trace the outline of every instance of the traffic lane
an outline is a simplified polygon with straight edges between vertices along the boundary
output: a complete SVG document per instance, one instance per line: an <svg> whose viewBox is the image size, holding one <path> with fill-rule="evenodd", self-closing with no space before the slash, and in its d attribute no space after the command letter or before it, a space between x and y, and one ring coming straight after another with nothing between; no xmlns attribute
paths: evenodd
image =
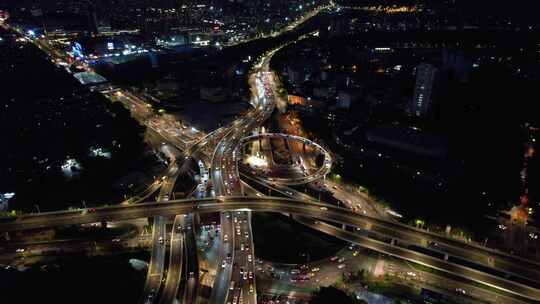
<svg viewBox="0 0 540 304"><path fill-rule="evenodd" d="M369 229L377 233L395 237L408 242L420 244L427 243L430 249L458 257L462 257L473 260L477 263L506 272L512 275L517 276L540 283L540 273L537 269L531 268L529 264L516 263L509 261L506 257L498 259L485 251L473 250L469 250L443 242L439 243L427 240L424 235L418 235L418 234L378 225L374 225ZM337 184L325 179L324 183L329 191L335 194L339 193L347 200L355 199L353 195L349 196L342 186L337 186ZM372 206L364 200L358 199L365 204L371 207L378 216L382 213L376 208ZM494 261L494 265L490 265L489 259Z"/></svg>
<svg viewBox="0 0 540 304"><path fill-rule="evenodd" d="M509 273L509 274L530 280L540 282L540 272L535 268L531 268L530 264L537 264L533 261L527 261L530 263L520 263L519 257L516 261L512 261L506 258L498 258L493 255L488 254L484 248L472 247L474 250L457 247L453 241L451 245L444 242L437 243L426 238L426 233L418 234L418 230L410 232L388 227L384 225L378 225L369 220L364 224L374 224L370 229L374 232L413 243L422 244L423 242L435 244L437 248L430 248L435 250L439 249L443 252L457 257L461 257L472 260L480 264ZM308 195L293 190L286 187L274 184L273 185L258 178L247 177L268 187L280 192L285 195L304 200L309 200L316 201ZM490 265L489 259L493 259L495 265Z"/></svg>
<svg viewBox="0 0 540 304"><path fill-rule="evenodd" d="M184 235L183 228L177 228L179 227L183 227L185 223L184 219L184 215L177 215L174 220L171 234L170 247L170 252L169 265L165 282L161 296L158 303L173 303L174 299L176 296L182 273L182 265L184 253L183 251L184 247Z"/></svg>
<svg viewBox="0 0 540 304"><path fill-rule="evenodd" d="M525 302L530 302L532 300L536 303L540 303L540 300L533 299L535 292L531 288L510 282L504 282L504 280L487 274L457 265L409 250L403 248L392 246L386 243L367 238L327 225L321 223L320 225L315 225L316 229L324 232L349 242L354 243L362 247L370 249L413 262L466 278L473 281L493 287L507 294L511 294L513 298L516 298Z"/></svg>
<svg viewBox="0 0 540 304"><path fill-rule="evenodd" d="M153 238L152 250L143 292L139 301L139 303L154 303L156 293L159 289L162 280L165 255L164 245L166 237L165 226L165 217L161 216L154 217L153 234Z"/></svg>
<svg viewBox="0 0 540 304"><path fill-rule="evenodd" d="M147 276L144 289L139 302L142 303L154 303L163 278L165 265L166 244L167 236L166 225L168 218L161 216L154 217L153 230L153 236L152 253L151 253L149 266L147 272ZM171 168L176 170L171 171L172 176L164 182L159 195L157 205L162 203L168 201L178 175L178 169L176 165Z"/></svg>
<svg viewBox="0 0 540 304"><path fill-rule="evenodd" d="M309 204L316 204L304 202L299 206L290 206L287 202L294 202L294 201L275 198L272 201L267 198L260 200L256 198L221 198L223 202L232 201L223 206L218 206L222 204L200 204L198 206L188 206L184 205L180 207L173 204L157 204L142 206L148 208L152 206L149 210L136 210L130 212L126 212L127 207L117 208L124 209L124 212L118 211L118 217L122 217L121 219L133 218L139 216L147 215L152 212L160 213L167 212L184 213L195 208L200 212L206 212L217 211L221 209L247 209L263 211L270 211L296 213L301 213L319 218L338 222L341 221L345 224L353 226L359 226L358 215L351 215L349 211L329 212L326 209L324 212L315 206L309 206ZM242 199L256 201L264 201L264 203L247 203L231 202ZM507 285L507 282L503 282L499 285L503 286ZM141 208L140 204L131 208ZM325 208L337 209L331 206ZM457 275L464 275L461 271ZM411 250L400 249L406 252ZM493 285L489 280L487 283ZM394 251L397 247L392 247ZM99 222L98 219L93 222ZM375 248L376 251L381 248ZM81 217L79 214L79 222ZM465 267L460 266L460 269ZM96 214L92 214L96 217ZM453 271L451 268L449 271Z"/></svg>
<svg viewBox="0 0 540 304"><path fill-rule="evenodd" d="M515 276L522 277L526 279L540 283L540 274L536 269L532 269L520 263L512 262L502 258L498 259L477 248L471 249L467 249L443 242L437 242L426 239L425 235L420 235L405 231L401 231L378 225L373 225L367 230L382 236L404 241L406 243L420 245L424 243L431 250L452 256L464 258L485 266L499 270ZM495 261L493 266L489 264L489 259L491 258Z"/></svg>
<svg viewBox="0 0 540 304"><path fill-rule="evenodd" d="M185 230L184 234L185 242L187 282L185 285L184 299L184 303L191 304L196 303L197 297L199 277L199 263L197 250L197 246L195 236L195 225L193 221L193 214L188 214L185 218L185 224L186 228L191 227L191 229Z"/></svg>
<svg viewBox="0 0 540 304"><path fill-rule="evenodd" d="M239 120L234 124L239 125L232 130L240 132L236 134L231 131L224 137L218 146L217 153L214 154L214 158L218 157L221 173L216 181L219 183L219 193L234 194L242 194L240 184L234 181L239 181L238 171L234 159L234 151L236 146L238 146L240 139L256 122L251 119L246 119L247 126L243 126L243 120ZM232 278L241 287L236 287L232 289L233 291L228 294L227 299L234 302L237 297L239 292L246 297L248 303L256 303L256 297L250 297L244 295L254 294L243 281L243 275L239 273L238 268L248 269L244 252L240 252L240 246L236 239L235 233L235 244L233 245L235 253L232 259L234 265L243 265L239 267L233 267ZM246 214L241 211L234 215L237 222L239 217L241 223L246 223ZM249 235L252 231L246 232L246 227L242 225L237 225L238 229ZM223 178L225 172L225 177L229 177L229 183ZM252 226L247 226L248 230ZM251 245L250 251L253 250ZM242 234L238 237L242 238Z"/></svg>
<svg viewBox="0 0 540 304"><path fill-rule="evenodd" d="M479 298L484 299L492 298L496 300L500 298L504 298L504 303L529 303L522 300L518 300L514 298L511 298L506 295L498 293L495 293L485 289L469 285L469 284L453 281L456 286L464 290L473 290L477 293ZM303 218L297 218L300 222L322 232L327 233L332 235L336 235L341 234L342 230L331 225L324 223L319 222L314 220L310 218ZM432 283L438 280L445 279L430 273L422 273L422 276L429 276L432 278L430 280L424 279L424 281L429 281L431 285ZM348 241L350 236L355 234L348 233L348 236L344 240ZM402 272L408 271L407 269L403 270L402 268Z"/></svg>
<svg viewBox="0 0 540 304"><path fill-rule="evenodd" d="M232 263L234 252L234 242L235 236L234 236L231 212L221 212L221 235L220 258L220 262L218 265L218 269L210 297L209 303L224 303L228 296L229 290L229 285L232 275ZM231 261L227 261L227 255L231 254Z"/></svg>

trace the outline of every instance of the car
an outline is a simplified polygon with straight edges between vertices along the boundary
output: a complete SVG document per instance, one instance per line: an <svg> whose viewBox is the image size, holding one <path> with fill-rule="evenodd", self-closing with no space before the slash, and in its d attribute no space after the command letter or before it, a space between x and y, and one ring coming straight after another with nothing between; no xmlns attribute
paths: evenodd
<svg viewBox="0 0 540 304"><path fill-rule="evenodd" d="M243 275L243 280L247 280L247 272L244 272Z"/></svg>
<svg viewBox="0 0 540 304"><path fill-rule="evenodd" d="M20 248L16 249L16 251L17 253L21 253L25 252L25 249L23 248Z"/></svg>
<svg viewBox="0 0 540 304"><path fill-rule="evenodd" d="M352 255L355 256L357 256L359 253L359 251L354 251Z"/></svg>
<svg viewBox="0 0 540 304"><path fill-rule="evenodd" d="M339 259L338 262L339 263L343 263L346 259L343 257Z"/></svg>
<svg viewBox="0 0 540 304"><path fill-rule="evenodd" d="M224 234L223 240L225 241L223 242L228 242L228 234Z"/></svg>
<svg viewBox="0 0 540 304"><path fill-rule="evenodd" d="M322 206L324 207L320 207L320 210L327 211L328 209L329 208Z"/></svg>
<svg viewBox="0 0 540 304"><path fill-rule="evenodd" d="M316 272L320 271L320 268L319 267L315 267L311 269L312 272Z"/></svg>
<svg viewBox="0 0 540 304"><path fill-rule="evenodd" d="M248 272L248 277L251 279L253 279L253 272L251 271Z"/></svg>
<svg viewBox="0 0 540 304"><path fill-rule="evenodd" d="M252 262L252 257L250 253L247 257L248 261L248 262Z"/></svg>
<svg viewBox="0 0 540 304"><path fill-rule="evenodd" d="M223 260L222 263L221 267L222 265L222 268L225 268L227 264L226 260Z"/></svg>
<svg viewBox="0 0 540 304"><path fill-rule="evenodd" d="M330 261L335 261L340 258L337 256L332 256L334 257L330 258Z"/></svg>
<svg viewBox="0 0 540 304"><path fill-rule="evenodd" d="M290 273L294 275L297 274L301 273L300 272L300 270L296 269L291 269Z"/></svg>
<svg viewBox="0 0 540 304"><path fill-rule="evenodd" d="M464 295L467 294L466 290L465 290L461 288L456 288L456 292L457 292Z"/></svg>
<svg viewBox="0 0 540 304"><path fill-rule="evenodd" d="M249 291L250 293L254 293L254 288L253 284L250 284L250 288Z"/></svg>
<svg viewBox="0 0 540 304"><path fill-rule="evenodd" d="M342 269L346 267L346 264L339 264L338 267L338 269Z"/></svg>

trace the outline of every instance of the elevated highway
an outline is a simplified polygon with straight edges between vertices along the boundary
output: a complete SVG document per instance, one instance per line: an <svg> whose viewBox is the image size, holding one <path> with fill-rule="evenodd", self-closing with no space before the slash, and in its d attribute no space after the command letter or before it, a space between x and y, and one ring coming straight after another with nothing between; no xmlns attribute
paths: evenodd
<svg viewBox="0 0 540 304"><path fill-rule="evenodd" d="M302 185L324 178L331 171L332 163L332 157L329 152L317 143L305 138L298 136L279 133L263 133L261 134L244 137L240 142L238 148L247 144L252 141L264 138L267 139L278 139L296 141L303 145L312 146L317 150L324 155L324 158L322 166L312 174L309 174L301 177L295 178L266 177L260 177L268 182L286 185Z"/></svg>
<svg viewBox="0 0 540 304"><path fill-rule="evenodd" d="M178 200L159 203L147 203L136 205L96 208L96 212L83 214L79 211L67 211L43 213L23 216L10 221L1 221L0 226L0 231L14 231L24 229L49 227L107 221L117 221L152 216L169 216L194 212L255 211L286 213L294 214L342 224L348 226L363 229L366 221L375 222L380 220L360 215L345 209L322 203L303 201L277 197L217 197L219 198ZM517 282L454 263L444 259L440 259L409 249L397 246L392 242L388 243L365 236L354 234L354 238L342 228L340 234L334 236L353 242L363 247L423 265L494 288L512 298L525 303L540 303L540 290L536 288ZM388 226L401 227L399 223L388 222ZM416 231L425 235L431 235L425 231ZM478 248L473 250L482 250Z"/></svg>

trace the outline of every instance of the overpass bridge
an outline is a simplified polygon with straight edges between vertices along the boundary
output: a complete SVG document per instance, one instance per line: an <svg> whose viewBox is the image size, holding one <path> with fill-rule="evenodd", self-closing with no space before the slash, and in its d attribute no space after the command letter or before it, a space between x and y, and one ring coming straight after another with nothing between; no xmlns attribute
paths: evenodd
<svg viewBox="0 0 540 304"><path fill-rule="evenodd" d="M407 229L409 233L417 233L420 237L441 242L449 242L473 252L485 250L459 241L442 237L435 234L402 224L369 217L355 213L350 210L323 203L276 197L227 197L176 200L157 203L153 202L133 205L96 208L94 213L86 213L79 210L51 212L19 216L15 218L4 218L0 220L0 231L13 231L97 222L126 220L144 217L169 216L199 212L248 211L286 213L328 221L356 228L364 229L366 223L387 225L393 229ZM456 263L447 259L437 258L427 254L399 246L400 239L393 237L389 238L389 242L378 240L368 236L348 232L344 229L339 229L328 233L340 238L378 252L423 265L468 280L494 288L506 296L515 300L519 303L540 303L540 289L520 281L510 275L505 278Z"/></svg>

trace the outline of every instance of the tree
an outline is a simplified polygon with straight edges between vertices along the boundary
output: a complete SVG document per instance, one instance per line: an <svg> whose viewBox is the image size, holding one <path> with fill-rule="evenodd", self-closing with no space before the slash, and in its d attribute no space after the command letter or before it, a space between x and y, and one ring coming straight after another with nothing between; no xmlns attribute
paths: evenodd
<svg viewBox="0 0 540 304"><path fill-rule="evenodd" d="M326 304L330 303L339 304L353 304L353 300L343 291L331 286L328 287L321 287L318 291L314 293L312 299L310 303L313 304Z"/></svg>

